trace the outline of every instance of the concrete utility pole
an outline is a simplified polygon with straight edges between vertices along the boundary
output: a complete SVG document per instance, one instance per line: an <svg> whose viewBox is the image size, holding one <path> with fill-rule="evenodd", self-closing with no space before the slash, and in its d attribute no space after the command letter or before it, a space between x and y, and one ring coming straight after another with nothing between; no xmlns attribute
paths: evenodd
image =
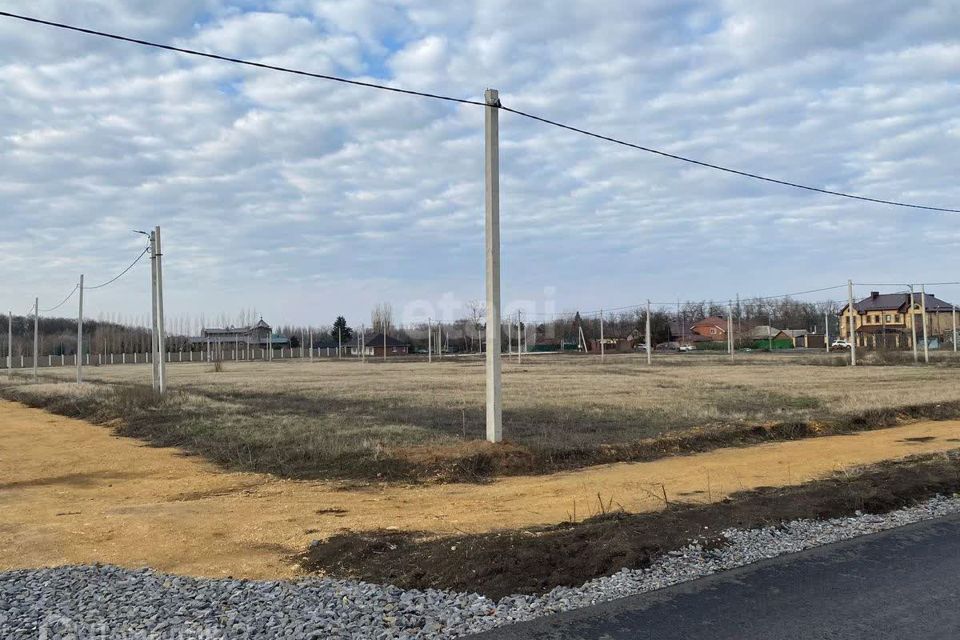
<svg viewBox="0 0 960 640"><path fill-rule="evenodd" d="M387 358L387 338L386 323L384 323L383 342L383 361L386 362Z"/></svg>
<svg viewBox="0 0 960 640"><path fill-rule="evenodd" d="M733 305L732 301L728 301L727 335L728 348L728 352L731 357L734 355L733 328Z"/></svg>
<svg viewBox="0 0 960 640"><path fill-rule="evenodd" d="M79 283L79 297L78 312L77 335L77 355L76 359L77 377L77 384L82 384L82 361L81 357L83 344L83 302L84 280L84 275L81 273Z"/></svg>
<svg viewBox="0 0 960 640"><path fill-rule="evenodd" d="M508 330L508 356L512 356L512 323L508 322L507 324Z"/></svg>
<svg viewBox="0 0 960 640"><path fill-rule="evenodd" d="M856 346L854 305L853 298L853 287L852 280L848 280L848 314L849 318L848 327L848 341L850 346L851 360L851 366L856 366Z"/></svg>
<svg viewBox="0 0 960 640"><path fill-rule="evenodd" d="M824 326L825 330L825 349L828 354L830 352L829 331L829 312L825 310L824 314L825 322Z"/></svg>
<svg viewBox="0 0 960 640"><path fill-rule="evenodd" d="M910 289L909 300L910 298L910 308L909 317L911 325L913 359L915 363L918 363L918 356L917 339L914 312L915 302L913 285L908 285Z"/></svg>
<svg viewBox="0 0 960 640"><path fill-rule="evenodd" d="M952 341L953 347L953 351L957 353L957 335L956 312L956 306L954 303L952 310L952 335L953 339Z"/></svg>
<svg viewBox="0 0 960 640"><path fill-rule="evenodd" d="M313 343L314 342L313 337L312 326L309 330L309 358L312 363L313 359L314 352Z"/></svg>
<svg viewBox="0 0 960 640"><path fill-rule="evenodd" d="M428 318L428 363L432 363L432 341L433 343L432 334L432 322L430 318Z"/></svg>
<svg viewBox="0 0 960 640"><path fill-rule="evenodd" d="M157 323L157 275L156 252L156 243L155 232L148 233L150 244L151 268L151 346L150 353L152 384L154 391L158 393L159 377L158 363L156 357L158 336ZM208 362L210 359L210 346L208 341Z"/></svg>
<svg viewBox="0 0 960 640"><path fill-rule="evenodd" d="M600 357L602 363L605 356L604 333L604 324L603 311L601 308L599 313L600 325Z"/></svg>
<svg viewBox="0 0 960 640"><path fill-rule="evenodd" d="M8 376L12 377L13 362L12 349L13 344L12 340L13 334L12 330L13 316L11 309L8 314L8 338L7 363Z"/></svg>
<svg viewBox="0 0 960 640"><path fill-rule="evenodd" d="M925 284L921 284L921 306L922 326L922 330L924 346L924 357L925 363L929 363L929 354L927 321L926 310L926 303Z"/></svg>
<svg viewBox="0 0 960 640"><path fill-rule="evenodd" d="M342 327L338 325L338 349L337 351L338 355L338 359L341 359L342 355Z"/></svg>
<svg viewBox="0 0 960 640"><path fill-rule="evenodd" d="M165 331L164 322L163 299L162 262L162 252L161 235L160 226L155 226L155 237L156 265L157 311L158 351L159 368L158 366L158 388L161 395L165 392L166 382L165 367Z"/></svg>
<svg viewBox="0 0 960 640"><path fill-rule="evenodd" d="M487 89L485 93L485 195L486 315L486 436L488 441L499 443L502 439L502 409L500 329L501 324L500 307L500 248L499 193L499 111L500 103L497 90Z"/></svg>
<svg viewBox="0 0 960 640"><path fill-rule="evenodd" d="M651 308L649 298L646 303L645 335L646 349L646 358L648 366L652 364L652 351L651 312Z"/></svg>
<svg viewBox="0 0 960 640"><path fill-rule="evenodd" d="M33 376L35 383L38 378L39 339L38 329L39 325L39 308L38 297L35 298L34 315L34 331L33 354Z"/></svg>
<svg viewBox="0 0 960 640"><path fill-rule="evenodd" d="M365 326L361 325L360 331L361 345L361 363L365 365Z"/></svg>
<svg viewBox="0 0 960 640"><path fill-rule="evenodd" d="M517 339L518 343L517 350L517 363L519 364L521 361L522 344L521 343L521 313L519 309L517 311Z"/></svg>

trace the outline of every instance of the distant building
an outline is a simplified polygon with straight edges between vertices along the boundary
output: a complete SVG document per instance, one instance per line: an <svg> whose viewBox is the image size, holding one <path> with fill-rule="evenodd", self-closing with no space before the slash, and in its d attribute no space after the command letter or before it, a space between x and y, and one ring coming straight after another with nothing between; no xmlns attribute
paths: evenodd
<svg viewBox="0 0 960 640"><path fill-rule="evenodd" d="M206 345L207 343L221 345L238 345L265 348L271 344L276 348L289 346L290 341L286 337L274 334L270 325L261 318L256 324L246 327L203 328L200 337L191 338L191 342L195 345Z"/></svg>
<svg viewBox="0 0 960 640"><path fill-rule="evenodd" d="M923 306L926 306L927 332L933 346L937 346L941 341L952 341L954 305L937 298L931 293L927 293L924 299L920 293L915 293L912 308L909 293L899 293L883 294L874 290L870 296L854 303L853 308L855 342L857 346L876 348L913 348L912 333L915 328L918 344L923 340ZM840 319L840 338L850 341L849 321L850 315L849 305L844 305L838 315Z"/></svg>
<svg viewBox="0 0 960 640"><path fill-rule="evenodd" d="M383 357L386 348L386 356L395 356L408 355L410 352L410 344L388 335L384 339L384 334L382 333L364 336L364 355L371 357ZM348 347L350 355L359 355L359 349L355 341Z"/></svg>
<svg viewBox="0 0 960 640"><path fill-rule="evenodd" d="M690 328L691 333L697 335L713 340L720 341L726 340L727 330L727 320L720 316L709 316L692 324Z"/></svg>

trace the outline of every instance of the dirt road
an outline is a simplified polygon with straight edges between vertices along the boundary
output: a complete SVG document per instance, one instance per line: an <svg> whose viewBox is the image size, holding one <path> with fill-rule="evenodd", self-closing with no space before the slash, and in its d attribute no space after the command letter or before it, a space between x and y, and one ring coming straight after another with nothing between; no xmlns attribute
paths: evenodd
<svg viewBox="0 0 960 640"><path fill-rule="evenodd" d="M100 562L196 575L286 579L299 573L291 557L313 541L343 529L360 530L382 527L443 533L476 532L551 523L593 515L598 509L598 498L634 512L662 508L664 488L670 500L717 500L737 490L799 483L845 468L913 454L960 448L960 421L929 422L876 431L716 451L649 462L607 465L549 476L504 478L484 485L377 486L350 490L331 483L283 480L260 474L227 472L172 449L153 448L112 434L110 429L0 401L0 570L65 564Z"/></svg>

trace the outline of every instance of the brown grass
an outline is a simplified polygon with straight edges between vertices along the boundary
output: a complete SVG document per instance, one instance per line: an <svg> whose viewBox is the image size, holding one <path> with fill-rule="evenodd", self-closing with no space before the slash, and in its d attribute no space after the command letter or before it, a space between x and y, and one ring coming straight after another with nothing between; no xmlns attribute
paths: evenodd
<svg viewBox="0 0 960 640"><path fill-rule="evenodd" d="M476 479L500 473L539 472L609 461L640 459L719 446L883 426L918 417L954 417L960 414L960 388L951 365L839 367L819 356L738 355L733 367L725 356L688 355L659 357L652 368L635 355L610 356L602 365L597 358L578 356L530 356L520 366L511 360L504 365L504 431L509 447L483 446L483 363L476 359L446 359L441 362L316 362L232 363L215 375L205 363L168 366L170 395L160 402L145 387L151 377L148 366L90 367L83 391L70 384L0 383L0 395L66 415L119 424L123 433L163 445L178 446L234 468L305 477ZM50 380L69 380L72 371L53 369L42 372Z"/></svg>

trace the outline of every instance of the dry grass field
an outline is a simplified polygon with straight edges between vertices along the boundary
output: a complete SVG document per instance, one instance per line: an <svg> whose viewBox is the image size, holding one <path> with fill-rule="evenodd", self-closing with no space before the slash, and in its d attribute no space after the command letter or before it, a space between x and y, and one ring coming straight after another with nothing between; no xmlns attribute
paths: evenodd
<svg viewBox="0 0 960 640"><path fill-rule="evenodd" d="M618 460L648 459L670 453L707 449L719 446L883 426L918 417L950 417L960 414L960 369L949 365L844 367L822 356L742 354L732 364L726 357L693 354L659 357L651 368L637 355L609 356L605 362L582 356L529 356L520 365L512 360L504 364L504 446L490 447L483 442L483 361L470 358L447 358L440 362L277 361L269 363L226 362L218 373L208 364L171 364L168 369L170 395L158 403L149 391L150 369L142 365L87 367L84 387L68 383L75 373L69 368L43 370L43 384L25 384L24 379L0 380L0 395L63 414L116 425L121 432L159 445L179 447L235 469L311 478L472 479L505 473L540 472Z"/></svg>

